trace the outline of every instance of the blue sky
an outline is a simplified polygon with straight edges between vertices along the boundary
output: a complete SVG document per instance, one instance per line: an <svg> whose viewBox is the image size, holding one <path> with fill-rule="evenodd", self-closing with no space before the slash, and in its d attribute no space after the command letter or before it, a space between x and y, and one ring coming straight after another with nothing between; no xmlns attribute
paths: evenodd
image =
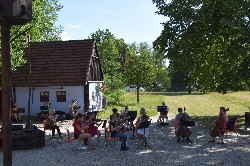
<svg viewBox="0 0 250 166"><path fill-rule="evenodd" d="M123 38L126 43L138 42L147 42L152 45L152 43L160 34L163 28L163 27L160 23L164 22L168 19L160 15L154 14L157 9L151 0L70 0L59 0L59 3L65 6L58 12L58 20L56 23L57 26L60 25L65 28L61 36L63 40L76 40L87 39L90 34L93 33L99 29L103 30L108 29L114 34L116 38Z"/></svg>

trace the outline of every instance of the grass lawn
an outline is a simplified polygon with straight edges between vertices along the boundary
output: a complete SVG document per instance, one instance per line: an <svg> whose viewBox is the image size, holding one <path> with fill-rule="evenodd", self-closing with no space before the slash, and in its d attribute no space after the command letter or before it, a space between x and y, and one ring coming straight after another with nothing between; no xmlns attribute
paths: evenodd
<svg viewBox="0 0 250 166"><path fill-rule="evenodd" d="M237 128L243 128L245 124L245 112L249 112L248 107L250 104L250 92L243 92L229 93L224 95L217 93L204 94L200 93L193 93L189 94L185 93L163 93L141 92L140 95L140 103L135 102L137 98L136 93L131 93L127 92L125 95L125 100L121 105L117 105L109 106L104 112L100 113L99 118L108 118L111 113L112 115L112 108L116 108L120 111L124 110L124 106L127 105L129 106L129 110L135 110L139 112L140 108L143 107L147 110L147 115L151 116L155 116L158 114L156 110L156 106L160 106L163 101L170 107L170 113L177 114L177 107L185 107L187 112L192 118L194 120L198 122L200 126L211 128L213 125L213 121L216 120L217 116L219 112L219 107L223 106L230 109L227 113L229 117L237 117L238 119Z"/></svg>

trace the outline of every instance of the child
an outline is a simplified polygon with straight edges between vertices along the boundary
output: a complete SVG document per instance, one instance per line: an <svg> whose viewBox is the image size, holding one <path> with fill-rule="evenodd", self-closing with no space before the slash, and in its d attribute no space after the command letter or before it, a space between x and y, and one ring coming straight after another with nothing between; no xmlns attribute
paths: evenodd
<svg viewBox="0 0 250 166"><path fill-rule="evenodd" d="M96 135L97 135L97 140L99 144L100 145L101 145L100 140L101 134L99 130L98 131L98 127L101 125L102 121L101 123L97 123L95 119L95 114L91 112L90 114L89 112L89 118L88 120L90 124L89 125L88 131L91 136L92 137Z"/></svg>
<svg viewBox="0 0 250 166"><path fill-rule="evenodd" d="M219 127L218 132L220 140L219 143L224 144L223 139L226 128L227 129L226 125L228 118L227 113L226 115L226 111L227 111L229 110L224 108L226 107L220 107L220 111L218 117L218 119L222 120L222 122L220 126ZM211 140L210 138L209 142L215 142L215 135L211 135Z"/></svg>
<svg viewBox="0 0 250 166"><path fill-rule="evenodd" d="M88 141L88 148L86 149L91 150L96 149L92 147L91 140L91 135L88 133L82 133L81 131L90 127L88 125L84 126L83 127L81 122L82 120L82 114L80 113L78 113L75 118L75 120L73 124L74 130L74 138L77 139L77 138L86 139L87 137Z"/></svg>

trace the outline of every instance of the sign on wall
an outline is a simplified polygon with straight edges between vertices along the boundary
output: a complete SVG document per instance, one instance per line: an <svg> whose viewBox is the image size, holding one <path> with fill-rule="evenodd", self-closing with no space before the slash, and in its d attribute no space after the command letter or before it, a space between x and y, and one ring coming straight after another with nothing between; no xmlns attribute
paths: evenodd
<svg viewBox="0 0 250 166"><path fill-rule="evenodd" d="M98 111L102 109L103 108L102 103L102 82L89 82L89 95L90 107L90 111Z"/></svg>

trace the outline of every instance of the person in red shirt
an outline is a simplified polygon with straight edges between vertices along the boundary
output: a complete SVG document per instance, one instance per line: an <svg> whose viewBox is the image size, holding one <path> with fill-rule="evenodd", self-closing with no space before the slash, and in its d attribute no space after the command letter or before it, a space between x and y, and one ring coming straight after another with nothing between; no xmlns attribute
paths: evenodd
<svg viewBox="0 0 250 166"><path fill-rule="evenodd" d="M75 118L75 120L73 124L74 130L74 138L77 139L77 138L86 139L87 137L88 141L88 148L86 149L91 150L96 149L92 147L91 140L91 134L87 133L82 133L81 131L86 129L90 127L87 125L83 126L81 122L82 120L82 116L84 116L80 113L78 113Z"/></svg>

